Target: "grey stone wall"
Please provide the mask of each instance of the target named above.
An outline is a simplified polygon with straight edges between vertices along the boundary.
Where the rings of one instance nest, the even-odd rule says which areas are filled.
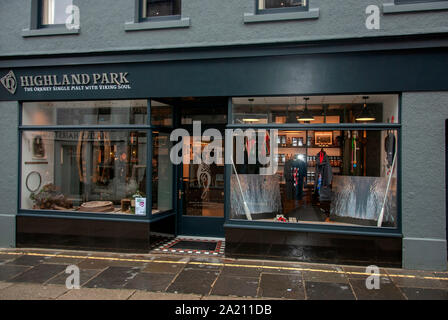
[[[18,158],[19,154],[18,143],[18,127],[19,107],[17,102],[0,102],[0,108],[1,112],[0,121],[0,202],[0,247],[14,247],[16,232],[15,223],[17,211],[18,198]]]
[[[403,243],[403,267],[410,269],[432,269],[447,270],[446,218],[446,201],[447,191],[445,185],[446,172],[445,167],[446,148],[445,135],[445,121],[448,117],[448,92],[416,92],[414,93],[404,93],[402,99],[402,192],[402,226],[404,238]]]
[[[76,35],[66,35],[38,37],[22,37],[23,30],[29,28],[31,11],[30,0],[2,1],[0,12],[0,56],[34,54],[124,50],[129,49],[173,48],[178,47],[206,46],[294,41],[369,37],[392,35],[435,33],[448,32],[448,10],[392,14],[381,14],[381,30],[368,30],[365,26],[366,15],[365,10],[368,5],[376,5],[381,9],[383,4],[394,2],[390,0],[310,0],[310,8],[319,8],[319,18],[302,20],[253,23],[244,23],[244,13],[255,13],[255,0],[182,0],[182,17],[190,17],[190,26],[186,28],[162,29],[138,31],[125,31],[125,23],[134,21],[134,0],[111,1],[107,0],[73,0],[80,8],[81,32]]]

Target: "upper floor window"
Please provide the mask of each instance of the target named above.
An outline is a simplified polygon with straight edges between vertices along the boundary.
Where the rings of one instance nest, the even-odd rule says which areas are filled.
[[[272,13],[282,11],[280,12],[289,11],[302,11],[307,10],[308,6],[308,0],[258,0],[257,13]]]
[[[174,17],[179,16],[180,18],[181,12],[181,0],[142,0],[141,9],[141,20],[153,19],[159,17]]]
[[[395,4],[409,4],[424,3],[433,2],[448,1],[448,0],[395,0]]]
[[[67,7],[73,5],[73,0],[40,0],[40,25],[43,26],[65,24],[68,17],[70,13],[66,13]]]

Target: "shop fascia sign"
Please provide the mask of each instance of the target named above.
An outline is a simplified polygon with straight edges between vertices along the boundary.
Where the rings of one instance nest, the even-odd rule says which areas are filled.
[[[126,72],[89,73],[68,73],[60,75],[54,74],[30,75],[23,75],[17,78],[11,69],[7,74],[0,78],[0,82],[7,91],[12,94],[15,94],[18,84],[23,88],[25,92],[65,91],[101,90],[124,90],[131,89],[131,84],[128,78],[130,73]]]

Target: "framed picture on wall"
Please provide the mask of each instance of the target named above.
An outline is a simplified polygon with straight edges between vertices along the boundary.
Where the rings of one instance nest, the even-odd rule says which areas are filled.
[[[320,146],[327,146],[332,145],[333,141],[333,132],[315,132],[315,145]]]
[[[41,134],[37,134],[33,136],[31,150],[32,148],[32,158],[35,160],[45,160],[46,158],[46,152],[44,140],[43,136]]]

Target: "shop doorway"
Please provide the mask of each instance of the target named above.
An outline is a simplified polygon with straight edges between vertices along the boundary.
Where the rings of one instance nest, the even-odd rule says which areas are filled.
[[[214,140],[208,141],[210,137],[206,136],[208,128],[220,131],[222,139],[215,140],[220,147],[222,156],[224,156],[224,132],[227,121],[227,110],[228,102],[227,98],[181,98],[177,99],[164,99],[163,102],[173,106],[175,122],[174,128],[183,128],[188,132],[190,137],[184,143],[183,147],[190,147],[190,162],[177,165],[176,171],[177,181],[177,234],[183,236],[224,237],[224,210],[225,164],[216,163],[206,164],[203,158],[203,151]],[[201,155],[201,163],[194,162],[194,153],[198,154],[197,150]],[[197,122],[200,122],[200,129],[198,130]]]

